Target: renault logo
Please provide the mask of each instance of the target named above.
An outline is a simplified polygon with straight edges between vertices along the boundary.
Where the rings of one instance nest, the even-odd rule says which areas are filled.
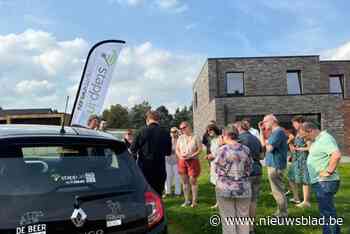
[[[75,209],[71,217],[71,220],[76,227],[78,227],[78,228],[83,226],[84,225],[87,218],[87,216],[85,212],[80,208],[79,209]]]

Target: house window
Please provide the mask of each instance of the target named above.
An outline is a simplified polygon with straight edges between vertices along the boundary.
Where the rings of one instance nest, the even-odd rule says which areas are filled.
[[[226,73],[226,90],[227,94],[231,95],[235,95],[240,96],[244,95],[244,88],[243,73],[241,72],[229,72],[231,73]]]
[[[198,97],[197,92],[195,92],[194,97],[194,109],[197,109],[198,105]]]
[[[287,71],[287,86],[288,94],[293,95],[298,95],[302,94],[301,78],[300,71]]]
[[[344,86],[344,82],[343,75],[330,75],[329,78],[329,92],[335,94],[343,94]]]

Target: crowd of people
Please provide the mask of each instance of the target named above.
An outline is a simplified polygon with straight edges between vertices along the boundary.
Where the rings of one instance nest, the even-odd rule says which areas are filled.
[[[267,168],[267,174],[272,195],[276,203],[277,210],[273,215],[279,218],[288,217],[288,203],[287,196],[290,191],[285,192],[285,175],[287,174],[289,188],[293,196],[290,201],[300,208],[310,208],[311,189],[315,193],[321,217],[325,217],[327,221],[331,217],[336,219],[336,211],[334,203],[334,197],[340,186],[340,179],[337,166],[341,158],[341,153],[334,138],[325,130],[321,131],[317,123],[308,121],[301,116],[296,116],[291,120],[293,129],[286,129],[280,126],[277,117],[272,114],[266,115],[258,125],[259,130],[252,128],[249,119],[245,119],[232,123],[221,130],[213,120],[208,126],[205,133],[201,138],[193,134],[191,125],[187,122],[183,122],[177,127],[172,127],[169,132],[160,126],[160,115],[155,111],[148,111],[146,115],[146,127],[139,132],[133,139],[131,130],[126,133],[125,140],[131,154],[136,160],[147,181],[157,193],[165,198],[172,195],[172,185],[175,184],[174,196],[184,196],[184,203],[180,206],[196,208],[198,204],[198,178],[201,173],[200,156],[208,160],[210,171],[209,181],[215,188],[216,203],[211,208],[218,208],[222,218],[229,217],[255,217],[263,173],[262,160]],[[224,233],[255,233],[253,225],[228,225],[223,221],[222,229]],[[329,225],[323,225],[323,233],[340,233],[340,225]],[[303,195],[301,201],[299,191],[302,186]]]

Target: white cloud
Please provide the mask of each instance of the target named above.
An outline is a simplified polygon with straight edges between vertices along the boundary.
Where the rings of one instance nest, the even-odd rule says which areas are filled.
[[[109,0],[110,3],[114,3],[116,2],[123,5],[126,5],[134,7],[142,5],[144,2],[144,0]]]
[[[67,88],[75,85],[79,80],[84,63],[84,59],[88,51],[89,46],[85,40],[78,38],[71,40],[63,41],[57,40],[51,33],[29,29],[22,33],[14,34],[0,35],[0,85],[2,97],[0,100],[0,106],[7,108],[44,107],[63,108],[60,102],[62,98],[68,94]]]
[[[16,85],[16,90],[19,95],[32,95],[38,93],[43,94],[43,92],[50,92],[53,90],[54,86],[53,84],[46,80],[40,80],[42,81],[36,80],[21,80],[23,81],[19,81]]]
[[[190,105],[192,97],[192,83],[197,76],[204,61],[204,56],[199,55],[176,53],[168,50],[156,48],[150,42],[146,42],[137,46],[125,48],[121,54],[107,99],[106,106],[117,103],[129,106],[129,107],[144,100],[149,101],[155,107],[170,104],[169,109],[174,110],[176,106]]]
[[[134,106],[134,105],[142,102],[143,101],[141,97],[141,96],[136,95],[132,95],[127,98],[127,102],[128,106]]]
[[[85,60],[90,46],[88,42],[80,37],[70,40],[59,40],[50,33],[42,31],[26,30],[25,32],[16,34],[0,35],[0,88],[1,92],[0,105],[5,108],[45,108],[49,107],[63,111],[66,95],[70,96],[70,108],[72,107]],[[155,107],[162,105],[169,105],[169,110],[175,110],[176,107],[190,104],[192,97],[192,84],[204,62],[204,56],[187,53],[181,53],[155,47],[150,41],[137,45],[131,45],[123,50],[119,58],[113,79],[107,95],[106,106],[118,103],[130,107],[145,100],[150,102]]]
[[[147,6],[153,7],[156,9],[158,9],[166,12],[179,14],[189,10],[189,8],[187,4],[181,2],[181,0],[131,0],[108,0],[108,2],[112,4],[117,3],[120,5],[123,5],[133,7],[139,7],[147,4]]]
[[[176,13],[182,13],[188,10],[189,9],[187,4],[182,3],[178,0],[156,0],[155,3],[160,9],[168,10],[168,11]]]
[[[350,41],[349,41],[338,47],[333,49],[327,50],[321,53],[321,57],[322,59],[337,60],[350,60]]]

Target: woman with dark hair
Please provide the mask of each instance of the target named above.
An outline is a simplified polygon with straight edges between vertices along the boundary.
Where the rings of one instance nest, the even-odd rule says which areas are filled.
[[[292,123],[295,130],[296,130],[296,134],[293,140],[290,145],[292,156],[291,165],[289,169],[288,175],[289,183],[293,193],[293,199],[290,200],[298,205],[296,206],[302,208],[307,208],[311,206],[310,203],[310,181],[307,166],[307,159],[309,147],[307,142],[300,136],[299,131],[301,126],[306,120],[301,116],[297,116],[292,119]],[[303,185],[303,202],[300,203],[299,195],[299,191],[298,189],[301,184]]]
[[[222,145],[216,153],[217,155],[215,159],[215,170],[217,178],[216,183],[216,195],[219,207],[219,210],[222,220],[233,217],[248,218],[252,194],[251,185],[249,178],[252,168],[252,161],[249,155],[250,152],[247,146],[238,143],[239,132],[233,125],[226,128],[220,138],[220,145]],[[223,221],[222,226],[223,234],[241,233],[249,233],[250,228],[249,223],[231,225]]]
[[[210,144],[210,153],[209,153],[206,158],[210,163],[210,181],[214,186],[216,185],[216,181],[215,166],[213,162],[213,161],[215,158],[216,154],[215,154],[217,150],[218,150],[220,145],[219,144],[220,129],[214,124],[210,124],[209,126],[208,124],[207,130],[209,138]],[[216,209],[218,206],[217,201],[216,204],[210,208]]]

